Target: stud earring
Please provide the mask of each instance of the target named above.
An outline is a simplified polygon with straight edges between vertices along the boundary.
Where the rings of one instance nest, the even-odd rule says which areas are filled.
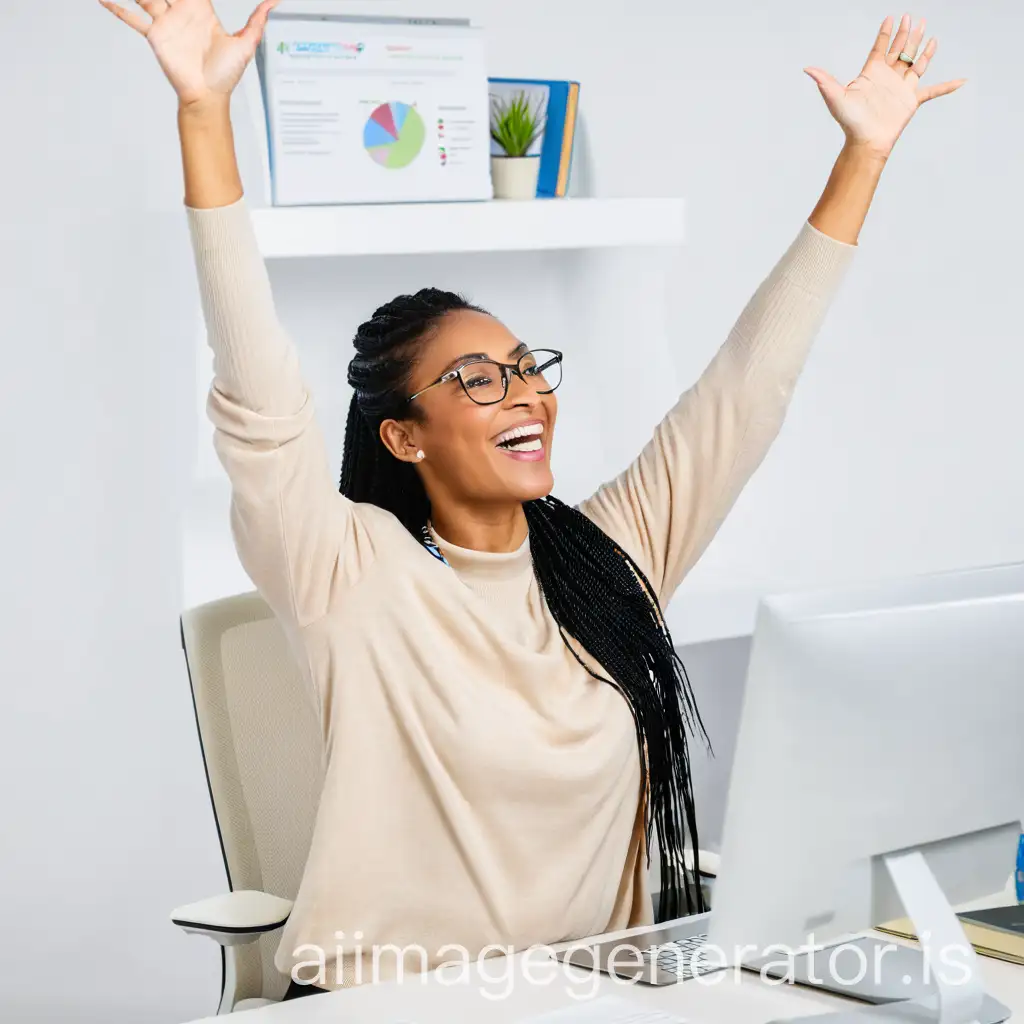
[[[423,450],[418,450],[415,457],[419,460],[423,460],[425,458],[425,454]]]

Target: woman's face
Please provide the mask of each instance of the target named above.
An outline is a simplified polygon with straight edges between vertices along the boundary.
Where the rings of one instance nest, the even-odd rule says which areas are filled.
[[[380,436],[396,456],[418,464],[432,501],[446,497],[457,502],[518,503],[546,496],[553,488],[550,455],[558,404],[554,394],[538,394],[534,386],[511,374],[505,400],[484,406],[473,401],[457,378],[430,388],[413,400],[421,418],[384,422]],[[474,311],[462,310],[447,314],[419,351],[408,387],[413,395],[447,372],[472,359],[481,357],[513,365],[527,349],[498,319]],[[530,428],[529,436],[516,438],[518,446],[533,450],[517,451],[500,442],[507,431],[519,427]],[[425,452],[422,462],[415,457],[418,450]],[[467,367],[467,378],[474,376],[473,367]]]

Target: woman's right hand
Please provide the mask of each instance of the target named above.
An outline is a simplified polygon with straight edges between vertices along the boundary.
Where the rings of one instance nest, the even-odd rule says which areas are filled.
[[[270,13],[280,0],[263,0],[254,11],[243,29],[231,35],[224,29],[213,8],[212,0],[135,0],[148,17],[108,0],[98,0],[104,7],[147,39],[161,67],[174,88],[183,107],[203,104],[208,101],[228,99],[255,53]]]

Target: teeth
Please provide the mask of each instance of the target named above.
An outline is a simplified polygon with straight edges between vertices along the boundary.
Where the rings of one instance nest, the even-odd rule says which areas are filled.
[[[538,438],[519,441],[514,444],[509,444],[504,446],[506,450],[517,452],[529,452],[542,450],[542,441]]]
[[[542,434],[544,429],[542,424],[532,424],[530,425],[516,427],[504,432],[496,438],[496,443],[499,444],[521,437],[533,437]]]

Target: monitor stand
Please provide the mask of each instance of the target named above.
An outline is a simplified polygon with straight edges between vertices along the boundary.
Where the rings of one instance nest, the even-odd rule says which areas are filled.
[[[967,939],[959,921],[921,853],[912,851],[887,855],[883,859],[898,894],[919,938],[926,976],[931,982],[928,994],[914,998],[885,1001],[876,1005],[800,1018],[800,1024],[898,1024],[991,1024],[1009,1017],[1010,1011],[985,994],[977,955]],[[826,982],[821,987],[858,996],[856,985],[844,987]],[[954,959],[947,960],[942,951],[955,951]],[[797,1024],[793,1019],[769,1024]]]

